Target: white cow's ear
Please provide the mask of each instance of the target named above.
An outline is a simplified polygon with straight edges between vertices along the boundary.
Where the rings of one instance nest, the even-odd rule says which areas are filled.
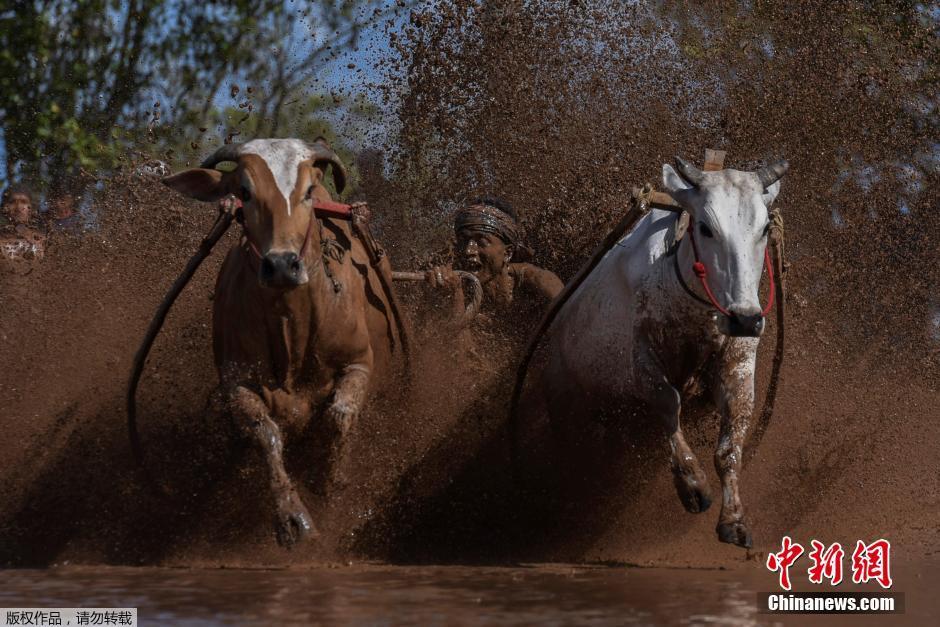
[[[663,185],[666,191],[673,193],[692,189],[693,187],[680,176],[670,164],[664,164],[662,172],[663,174]]]
[[[762,196],[763,201],[765,206],[769,207],[772,203],[778,194],[780,189],[781,182],[778,180],[768,187],[764,192]]]
[[[692,211],[694,203],[692,198],[695,193],[695,187],[678,174],[674,168],[668,164],[663,164],[663,185],[665,189],[673,198],[677,202],[681,205],[688,211]]]

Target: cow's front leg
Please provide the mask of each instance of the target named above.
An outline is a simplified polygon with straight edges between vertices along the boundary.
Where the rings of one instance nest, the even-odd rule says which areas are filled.
[[[309,513],[292,484],[284,466],[283,453],[283,442],[280,429],[270,416],[268,409],[261,397],[243,386],[237,386],[231,396],[231,410],[240,428],[255,438],[263,452],[276,505],[276,527],[278,542],[284,546],[289,546],[309,536],[317,536]]]
[[[341,469],[349,433],[366,399],[370,380],[370,367],[362,364],[354,364],[344,368],[336,382],[333,397],[325,413],[330,440],[329,445],[328,474],[329,488],[343,488],[347,482]]]
[[[758,338],[736,338],[728,340],[732,342],[720,366],[717,404],[721,413],[721,425],[718,443],[715,454],[715,467],[722,484],[722,506],[716,531],[720,541],[748,548],[752,547],[752,536],[744,517],[743,506],[740,499],[738,483],[738,474],[741,468],[743,445],[754,406],[754,378]]]
[[[662,383],[653,390],[653,408],[665,418],[670,450],[670,458],[675,487],[680,500],[687,511],[691,513],[702,513],[711,506],[711,492],[707,477],[700,463],[684,438],[680,423],[681,407],[681,397],[678,391],[663,378]]]

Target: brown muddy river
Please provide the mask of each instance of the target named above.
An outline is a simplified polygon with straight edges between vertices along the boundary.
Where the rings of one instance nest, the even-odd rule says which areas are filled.
[[[592,625],[716,624],[721,625],[824,624],[930,624],[940,612],[940,603],[934,594],[940,571],[940,563],[933,562],[896,570],[894,591],[905,592],[907,609],[902,616],[774,616],[758,613],[757,592],[774,590],[773,576],[755,565],[732,570],[707,570],[557,565],[526,567],[428,567],[348,566],[279,570],[69,567],[46,570],[0,570],[0,607],[138,607],[139,625],[299,625],[322,624],[367,625],[569,624]]]

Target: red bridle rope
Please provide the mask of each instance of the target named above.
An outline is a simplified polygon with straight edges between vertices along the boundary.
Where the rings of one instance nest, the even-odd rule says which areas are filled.
[[[330,201],[316,200],[313,205],[313,214],[308,224],[303,243],[298,257],[302,259],[306,256],[316,217],[322,218],[324,217],[351,220],[351,205]],[[263,258],[252,238],[243,219],[238,213],[243,207],[243,201],[234,195],[229,195],[219,201],[223,209],[239,215],[238,220],[241,225],[250,248],[259,261]]]
[[[694,225],[690,225],[688,231],[693,248],[695,259],[692,268],[694,273],[698,277],[709,300],[716,309],[725,316],[731,316],[731,313],[719,303],[710,288],[707,279],[707,268],[704,263],[700,260],[698,249],[694,237]],[[767,304],[762,310],[762,316],[766,316],[771,310],[774,304],[775,285],[775,281],[769,248],[765,246],[764,257],[764,265],[768,274],[769,284],[769,296]]]

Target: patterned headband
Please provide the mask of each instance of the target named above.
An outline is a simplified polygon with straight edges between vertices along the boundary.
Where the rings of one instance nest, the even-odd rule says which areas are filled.
[[[456,215],[454,227],[456,233],[466,229],[478,230],[495,234],[507,244],[520,245],[523,237],[523,231],[514,219],[507,213],[495,207],[488,205],[478,204],[460,209]]]

